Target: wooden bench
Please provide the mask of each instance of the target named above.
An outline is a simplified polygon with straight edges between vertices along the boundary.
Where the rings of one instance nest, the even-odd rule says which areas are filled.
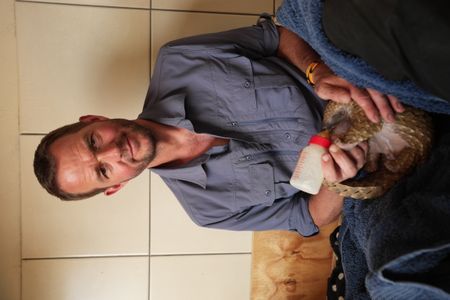
[[[326,299],[327,281],[334,266],[334,257],[329,240],[329,236],[338,225],[338,220],[336,222],[321,228],[319,234],[312,237],[303,237],[294,232],[284,231],[262,231],[253,233],[252,263],[251,300],[267,300]]]

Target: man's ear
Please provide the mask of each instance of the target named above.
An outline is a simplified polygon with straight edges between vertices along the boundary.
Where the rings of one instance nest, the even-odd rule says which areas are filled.
[[[89,123],[99,121],[104,121],[110,119],[108,118],[103,116],[95,115],[85,115],[80,117],[79,116],[79,121],[85,123]]]
[[[106,189],[104,192],[105,195],[108,196],[112,195],[121,189],[128,181],[124,181],[124,182],[115,185]]]

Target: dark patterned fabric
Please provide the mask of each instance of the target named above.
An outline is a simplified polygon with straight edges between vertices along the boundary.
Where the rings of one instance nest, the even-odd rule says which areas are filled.
[[[328,281],[327,296],[327,300],[343,300],[345,293],[345,277],[341,260],[341,256],[339,248],[339,243],[338,239],[340,227],[339,225],[333,232],[330,236],[330,243],[333,250],[335,256],[336,264]]]

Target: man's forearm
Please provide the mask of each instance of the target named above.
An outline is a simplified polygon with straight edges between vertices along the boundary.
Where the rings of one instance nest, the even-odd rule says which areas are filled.
[[[368,88],[367,89],[358,87],[338,76],[327,66],[323,62],[314,68],[314,74],[309,78],[314,84],[314,89],[319,97],[342,103],[347,103],[352,100],[356,102],[363,110],[367,116],[372,122],[377,123],[380,121],[380,115],[385,121],[392,122],[395,120],[395,114],[399,112],[403,112],[404,108],[396,97],[390,95],[386,95],[376,90]],[[277,52],[277,56],[284,59],[292,64],[305,73],[307,68],[312,62],[321,61],[320,56],[301,38],[293,32],[282,26],[277,26],[279,34],[279,43]]]
[[[284,27],[278,26],[277,27],[279,34],[279,44],[277,52],[277,56],[284,59],[288,61],[294,65],[302,71],[305,72],[308,65],[315,61],[319,61],[320,59],[319,55],[301,38],[293,32]]]
[[[340,215],[342,210],[343,204],[343,197],[327,189],[327,188],[323,186],[317,195],[312,195],[309,200],[309,208],[310,214],[313,219],[314,223],[319,227],[329,224],[336,220]]]

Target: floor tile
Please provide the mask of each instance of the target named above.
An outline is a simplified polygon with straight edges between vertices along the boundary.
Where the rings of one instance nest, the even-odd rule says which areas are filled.
[[[149,10],[124,9],[99,7],[61,5],[18,2],[16,6],[19,64],[20,96],[20,118],[21,132],[32,133],[45,133],[59,126],[76,121],[81,114],[97,114],[112,117],[135,118],[141,110],[148,86],[149,76]]]
[[[151,254],[175,254],[198,253],[249,253],[251,250],[251,232],[239,232],[202,228],[193,223],[169,189],[158,175],[151,174]]]
[[[22,276],[23,280],[22,289],[22,300],[148,300],[148,257],[116,257],[114,258],[94,258],[72,259],[32,260],[27,260],[23,262],[23,269]]]
[[[282,4],[283,0],[275,0],[275,12],[281,4]]]
[[[245,26],[250,26],[256,24],[258,17],[256,16],[231,15],[227,14],[218,14],[196,13],[160,11],[152,11],[152,66],[154,66],[154,61],[156,60],[156,56],[161,46],[170,41],[183,37],[206,33],[217,32]]]
[[[250,289],[250,264],[251,255],[215,255],[150,257],[150,300],[205,300],[209,299],[220,300],[245,300],[249,299]]]
[[[20,161],[18,136],[19,132],[18,119],[18,91],[17,56],[15,28],[14,24],[15,14],[14,1],[0,1],[0,118],[0,139],[2,143],[0,150],[0,163],[2,171],[0,175],[0,239],[1,243],[0,250],[0,298],[7,300],[20,300],[20,195],[19,172]]]
[[[152,0],[152,9],[172,9],[181,10],[198,11],[221,12],[248,13],[261,14],[259,13],[265,12],[272,13],[273,1],[271,0],[231,0],[227,1],[209,0]]]
[[[116,7],[139,8],[145,8],[150,9],[150,0],[30,0],[28,1],[37,2],[52,3],[67,4],[86,5],[103,6]]]

